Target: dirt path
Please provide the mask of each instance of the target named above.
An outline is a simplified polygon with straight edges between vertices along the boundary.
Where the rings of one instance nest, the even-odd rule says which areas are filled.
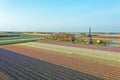
[[[67,68],[68,68],[82,72],[94,75],[100,77],[107,79],[114,80],[119,80],[120,78],[120,67],[111,66],[109,65],[101,64],[93,62],[88,61],[86,60],[73,58],[59,55],[60,54],[56,54],[48,52],[41,50],[28,48],[15,45],[10,45],[6,46],[2,46],[1,48],[15,52],[19,53],[20,54],[26,55],[32,57],[42,60],[53,63],[58,65],[63,66]]]

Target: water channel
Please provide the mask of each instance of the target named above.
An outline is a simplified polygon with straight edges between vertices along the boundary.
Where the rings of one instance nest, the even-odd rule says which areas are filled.
[[[7,42],[16,41],[29,40],[37,40],[41,38],[17,38],[15,39],[4,40],[0,40],[0,42]]]

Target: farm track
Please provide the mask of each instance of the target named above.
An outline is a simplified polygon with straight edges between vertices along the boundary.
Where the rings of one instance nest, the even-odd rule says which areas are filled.
[[[3,49],[5,49],[19,53],[25,55],[36,58],[42,60],[53,63],[58,65],[63,66],[67,68],[69,68],[75,70],[80,71],[91,74],[96,76],[101,77],[105,79],[118,80],[120,79],[120,67],[111,66],[109,65],[101,64],[93,62],[87,61],[88,60],[77,59],[69,57],[63,56],[56,54],[55,54],[48,52],[35,49],[28,48],[15,45],[11,45],[9,46],[2,46]]]
[[[65,67],[60,66],[44,61],[33,58],[32,58],[33,56],[30,57],[16,53],[8,50],[2,49],[0,49],[0,70],[4,72],[11,77],[12,80],[28,80],[26,79],[33,80],[78,80],[76,79],[81,80],[102,80],[102,79],[91,75],[80,72],[65,68]],[[9,48],[13,49],[15,48],[17,52],[18,47],[20,50],[20,47],[22,51],[25,51],[25,49],[21,47],[13,46],[6,46],[2,48]],[[32,53],[33,55],[34,51],[34,49]]]
[[[44,43],[48,44],[57,45],[67,46],[76,47],[90,49],[99,50],[113,52],[119,52],[120,54],[120,48],[119,47],[115,47],[103,46],[92,46],[84,45],[76,44],[72,44],[68,43],[70,44],[59,42],[43,42],[45,41],[39,43]]]

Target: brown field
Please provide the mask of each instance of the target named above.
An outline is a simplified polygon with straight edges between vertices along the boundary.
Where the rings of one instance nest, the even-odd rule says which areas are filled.
[[[1,48],[15,52],[35,58],[45,61],[59,65],[68,68],[82,72],[86,73],[100,77],[105,78],[103,79],[118,80],[120,79],[120,67],[107,65],[106,64],[102,64],[93,62],[86,60],[73,58],[65,56],[59,55],[60,54],[55,54],[50,52],[42,51],[44,50],[33,49],[26,47],[14,45],[10,45],[6,46],[2,46]]]
[[[96,40],[120,40],[120,37],[118,36],[93,36],[93,39]]]

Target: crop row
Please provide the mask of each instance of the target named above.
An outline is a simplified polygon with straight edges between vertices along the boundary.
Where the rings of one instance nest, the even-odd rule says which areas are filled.
[[[119,80],[120,78],[120,68],[116,66],[114,66],[103,64],[98,63],[83,59],[80,58],[80,59],[70,57],[57,54],[56,54],[53,52],[47,51],[39,49],[28,47],[16,45],[11,45],[7,46],[4,46],[1,48],[6,49],[20,54],[29,56],[35,58],[45,61],[49,61],[48,62],[63,66],[70,69],[76,70],[82,72],[80,71],[87,73],[97,76],[107,79],[111,79],[115,80],[117,79]]]
[[[116,52],[112,52],[104,51],[94,50],[81,48],[73,47],[64,46],[56,45],[46,44],[40,43],[32,42],[30,43],[26,43],[20,44],[18,45],[26,46],[30,47],[35,48],[46,50],[51,51],[58,53],[64,54],[77,56],[78,58],[78,56],[81,57],[83,56],[87,58],[87,57],[91,58],[95,60],[99,60],[97,59],[101,60],[102,63],[103,61],[110,64],[111,65],[120,65],[120,54]]]
[[[4,74],[1,70],[0,72],[0,80],[9,80],[9,76]]]
[[[45,80],[49,80],[47,79],[54,80],[62,80],[60,79],[64,80],[68,80],[67,79],[71,80],[82,79],[80,80],[84,79],[82,80],[89,79],[93,80],[96,79],[101,79],[96,77],[95,77],[91,75],[80,72],[74,71],[60,66],[56,65],[43,61],[39,60],[29,57],[25,56],[9,51],[2,49],[0,49],[0,70],[4,72],[8,75],[14,80],[19,80],[17,79],[24,80],[28,79],[33,80],[40,80],[38,79]]]
[[[90,49],[99,50],[113,52],[119,52],[120,54],[120,48],[116,47],[104,46],[91,46],[85,45],[71,44],[64,43],[56,42],[41,42],[44,43],[56,45],[68,46],[75,47],[83,48]]]

